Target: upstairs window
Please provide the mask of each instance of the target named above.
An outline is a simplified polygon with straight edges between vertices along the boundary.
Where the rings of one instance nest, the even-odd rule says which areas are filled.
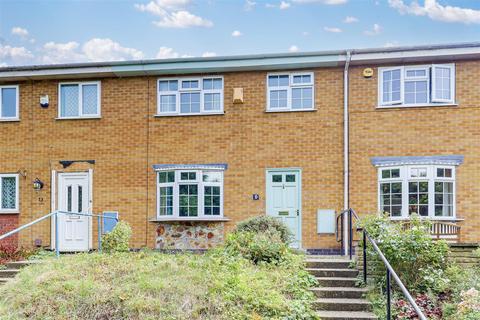
[[[379,102],[380,106],[416,106],[442,104],[453,104],[455,96],[455,68],[453,64],[447,64],[445,65],[406,66],[379,68]]]
[[[449,166],[420,165],[414,166],[385,167],[379,168],[379,207],[380,211],[389,213],[392,217],[401,218],[406,218],[413,214],[417,214],[423,217],[428,217],[438,219],[450,219],[455,217],[455,167]]]
[[[269,74],[267,77],[267,111],[291,111],[312,110],[314,107],[314,77],[313,73],[287,73],[285,74]]]
[[[19,193],[18,174],[0,174],[0,213],[18,213],[19,207]]]
[[[158,79],[158,103],[157,115],[184,115],[207,114],[223,113],[223,77],[202,77],[204,78],[184,79]]]
[[[19,87],[15,85],[7,85],[5,86],[0,86],[0,120],[19,120]]]
[[[192,220],[211,217],[223,217],[223,171],[207,170],[171,170],[167,171],[158,171],[157,204],[157,214],[158,218],[183,218]]]
[[[59,86],[59,118],[79,118],[100,117],[100,82],[83,82],[81,83],[61,83]]]

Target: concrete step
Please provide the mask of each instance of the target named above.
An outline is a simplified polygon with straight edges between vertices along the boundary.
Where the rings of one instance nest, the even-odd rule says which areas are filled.
[[[373,320],[378,318],[371,312],[354,311],[318,311],[317,314],[322,320]]]
[[[12,279],[13,278],[0,278],[0,285],[2,285],[6,283]]]
[[[355,278],[358,274],[358,270],[354,269],[337,269],[315,268],[307,268],[306,270],[316,277],[336,277]]]
[[[346,277],[316,277],[317,281],[318,281],[320,286],[325,287],[355,287],[357,280],[356,278]]]
[[[321,287],[317,288],[310,289],[318,298],[348,298],[359,299],[363,298],[368,291],[366,288],[346,287]]]
[[[20,269],[29,265],[41,263],[41,261],[33,260],[31,261],[19,261],[9,262],[5,264],[6,268],[9,269]]]
[[[347,269],[351,266],[351,261],[347,260],[332,260],[312,259],[308,259],[307,258],[306,263],[307,268],[317,268],[338,269]]]
[[[367,300],[363,299],[353,299],[331,298],[318,298],[314,303],[316,310],[337,311],[371,311],[371,304]]]
[[[20,271],[17,269],[4,269],[0,270],[0,278],[12,278],[16,276],[16,274]]]

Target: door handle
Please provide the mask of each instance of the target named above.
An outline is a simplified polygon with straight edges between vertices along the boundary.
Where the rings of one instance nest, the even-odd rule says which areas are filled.
[[[297,216],[299,216],[299,209],[296,210]]]

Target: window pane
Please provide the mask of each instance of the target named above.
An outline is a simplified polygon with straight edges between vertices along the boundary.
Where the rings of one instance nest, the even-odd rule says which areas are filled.
[[[207,215],[219,215],[220,213],[220,187],[216,186],[206,186],[204,190],[204,214]]]
[[[287,106],[287,90],[274,90],[270,91],[270,108],[286,108]]]
[[[220,93],[208,93],[204,94],[204,109],[208,111],[217,110],[221,110],[221,97]]]
[[[381,206],[381,211],[389,213],[392,216],[401,216],[402,202],[402,186],[401,182],[387,182],[380,185]]]
[[[435,90],[436,96],[438,99],[449,100],[451,99],[451,92],[450,83],[451,77],[450,72],[450,68],[440,67],[435,67],[436,74],[435,75],[435,83],[436,87],[434,88]]]
[[[74,84],[75,85],[61,85],[61,108],[60,113],[62,117],[68,117],[79,116],[79,86]]]
[[[282,175],[273,175],[272,178],[272,182],[282,182]]]
[[[161,95],[160,98],[160,111],[161,113],[166,112],[175,112],[176,110],[176,95]]]
[[[15,209],[16,203],[16,178],[14,177],[4,177],[0,179],[2,183],[1,206],[2,209]]]
[[[197,185],[179,185],[179,212],[180,216],[198,216],[198,189]]]
[[[14,117],[18,117],[16,108],[17,106],[17,100],[16,102],[17,95],[16,88],[2,88],[2,92],[1,111],[0,113],[2,117],[6,118],[8,117],[12,118]]]
[[[287,174],[286,177],[286,182],[295,182],[295,175],[291,174]]]
[[[90,115],[94,115],[98,114],[98,94],[97,85],[86,85],[82,86],[82,96],[83,110],[83,114]]]
[[[82,186],[78,186],[78,210],[77,212],[81,213],[83,209],[82,207],[83,201],[82,197],[83,199],[82,193],[83,195],[83,190]]]
[[[310,88],[293,88],[292,91],[292,109],[299,109],[312,108],[312,88],[308,87]]]
[[[68,212],[72,212],[72,186],[68,186],[67,189],[67,210]]]
[[[181,104],[181,113],[199,113],[200,111],[200,95],[199,91],[194,93],[181,93],[181,100],[180,98]]]
[[[203,181],[206,182],[221,182],[222,180],[222,173],[220,172],[204,172],[203,175]]]

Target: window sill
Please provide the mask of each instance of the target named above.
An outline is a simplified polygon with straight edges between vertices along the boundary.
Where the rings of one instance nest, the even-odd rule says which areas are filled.
[[[148,220],[151,222],[202,222],[225,222],[230,221],[230,219],[225,217],[155,217],[157,218],[152,218]]]
[[[57,120],[88,120],[101,119],[101,116],[87,116],[89,117],[83,116],[85,117],[58,117],[54,119]]]
[[[297,112],[315,112],[318,110],[316,109],[297,109],[279,110],[271,110],[267,109],[266,108],[265,113],[280,113]]]
[[[429,220],[433,222],[460,222],[465,220],[466,219],[451,217],[446,218],[436,217],[418,217],[422,220]],[[412,219],[409,217],[390,217],[390,220],[395,221],[401,221],[399,222],[405,221],[409,221]]]
[[[21,213],[17,210],[7,211],[5,210],[0,210],[0,215],[18,214]]]
[[[222,111],[222,112],[201,113],[180,114],[155,114],[154,116],[155,118],[170,117],[179,117],[198,116],[214,116],[223,115],[226,113]]]
[[[20,118],[0,118],[0,122],[20,122]]]
[[[428,103],[426,104],[408,104],[388,105],[378,105],[377,104],[376,109],[392,109],[411,108],[421,108],[442,107],[457,107],[459,103]]]

